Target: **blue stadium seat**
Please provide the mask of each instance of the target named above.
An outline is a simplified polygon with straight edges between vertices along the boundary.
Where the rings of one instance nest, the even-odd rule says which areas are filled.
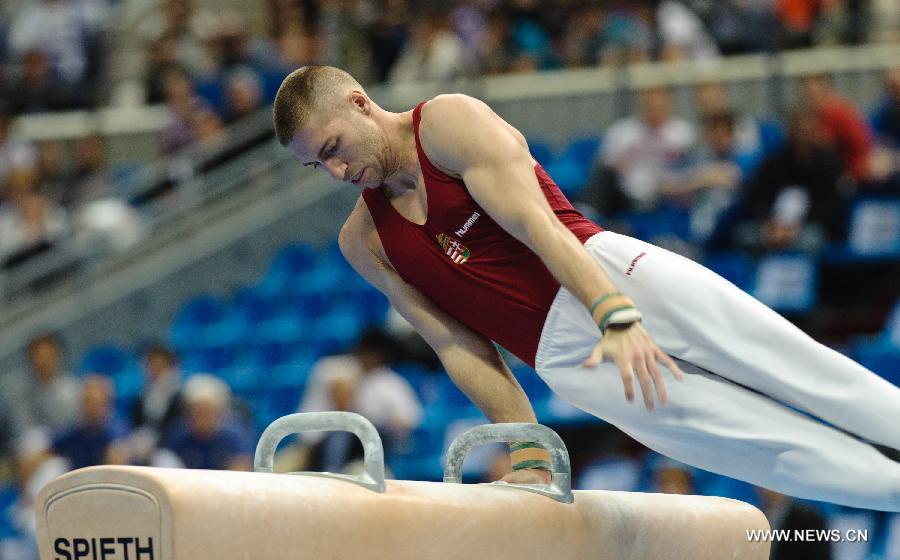
[[[133,365],[133,358],[126,352],[117,346],[110,344],[94,346],[84,354],[78,366],[78,372],[82,374],[97,373],[114,376],[124,371],[129,367]]]
[[[816,303],[818,266],[812,255],[799,253],[797,254],[780,254],[765,256],[759,263],[752,293],[758,299],[775,310],[781,312],[794,313],[807,311]]]
[[[569,198],[574,198],[581,193],[588,181],[590,168],[589,166],[578,161],[571,157],[560,157],[545,168],[547,172],[565,195]]]
[[[750,290],[755,277],[755,264],[753,260],[750,256],[742,252],[724,252],[708,253],[705,257],[703,263],[706,267],[715,272],[741,289],[745,291]]]
[[[852,353],[852,358],[865,367],[894,384],[900,387],[900,345],[898,345],[885,334],[874,338],[856,340]]]
[[[537,140],[529,140],[528,143],[530,151],[533,157],[545,168],[552,164],[554,158],[553,151],[547,143]]]
[[[315,267],[317,256],[314,250],[307,246],[297,244],[287,246],[280,250],[274,259],[266,275],[255,288],[259,292],[265,296],[272,297],[289,288],[295,280]]]
[[[351,308],[331,312],[316,320],[311,327],[307,341],[319,355],[345,352],[355,343],[365,326],[362,315]]]
[[[900,199],[878,199],[869,198],[856,201],[853,207],[850,218],[847,245],[852,253],[860,257],[881,256],[900,256]]]
[[[206,294],[189,299],[178,312],[170,328],[170,343],[179,351],[197,346],[201,337],[200,330],[204,327],[225,319],[228,307],[227,303],[217,296]]]
[[[600,138],[595,136],[588,136],[574,139],[564,150],[562,157],[569,158],[581,165],[588,168],[591,166],[599,150],[601,143]]]

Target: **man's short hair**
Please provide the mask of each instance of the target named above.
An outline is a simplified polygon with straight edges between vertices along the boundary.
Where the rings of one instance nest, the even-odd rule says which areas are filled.
[[[44,332],[30,338],[26,347],[26,351],[29,355],[41,345],[50,345],[56,348],[59,352],[63,352],[64,346],[59,334],[55,332]]]
[[[311,66],[302,67],[289,74],[282,83],[276,95],[273,112],[275,130],[278,140],[283,146],[287,146],[295,136],[308,122],[313,112],[330,109],[348,90],[357,89],[364,91],[360,83],[348,73],[338,68],[327,66]]]

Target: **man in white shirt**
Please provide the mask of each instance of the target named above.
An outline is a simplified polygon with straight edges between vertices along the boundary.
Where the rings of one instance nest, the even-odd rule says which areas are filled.
[[[683,118],[672,114],[670,92],[663,88],[654,88],[643,91],[640,96],[640,111],[638,115],[619,120],[610,127],[604,139],[598,163],[599,174],[594,177],[589,201],[603,214],[610,214],[623,210],[650,210],[656,205],[661,187],[667,175],[683,163],[688,151],[694,143],[696,134],[693,126]]]

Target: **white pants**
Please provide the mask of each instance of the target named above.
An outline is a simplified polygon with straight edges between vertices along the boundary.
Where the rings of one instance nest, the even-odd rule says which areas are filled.
[[[644,315],[643,325],[662,350],[676,359],[686,375],[680,383],[661,365],[670,402],[649,412],[645,407],[635,378],[635,401],[627,402],[618,368],[609,361],[589,370],[580,366],[601,337],[586,308],[565,288],[558,293],[545,322],[536,358],[536,371],[557,394],[578,407],[613,424],[648,447],[684,463],[759,485],[785,494],[869,509],[900,511],[900,464],[887,458],[870,445],[840,430],[900,450],[900,390],[855,362],[817,342],[782,317],[713,272],[685,258],[642,241],[611,232],[601,232],[584,245],[622,292],[631,297]],[[822,419],[839,430],[792,410],[782,402]]]

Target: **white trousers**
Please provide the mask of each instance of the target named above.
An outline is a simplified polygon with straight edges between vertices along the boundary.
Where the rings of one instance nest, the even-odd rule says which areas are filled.
[[[649,412],[645,407],[635,378],[635,401],[627,402],[618,368],[609,361],[589,370],[580,366],[601,337],[586,308],[564,287],[557,295],[545,322],[536,358],[536,371],[562,399],[614,425],[648,447],[685,463],[793,496],[870,509],[900,511],[900,464],[887,458],[869,444],[842,431],[900,450],[900,389],[851,360],[817,342],[763,304],[701,265],[658,247],[614,232],[601,232],[584,245],[622,292],[631,297],[643,314],[643,325],[662,350],[676,359],[686,375],[680,383],[661,365],[670,402]],[[840,429],[826,425],[782,404],[804,411]]]

